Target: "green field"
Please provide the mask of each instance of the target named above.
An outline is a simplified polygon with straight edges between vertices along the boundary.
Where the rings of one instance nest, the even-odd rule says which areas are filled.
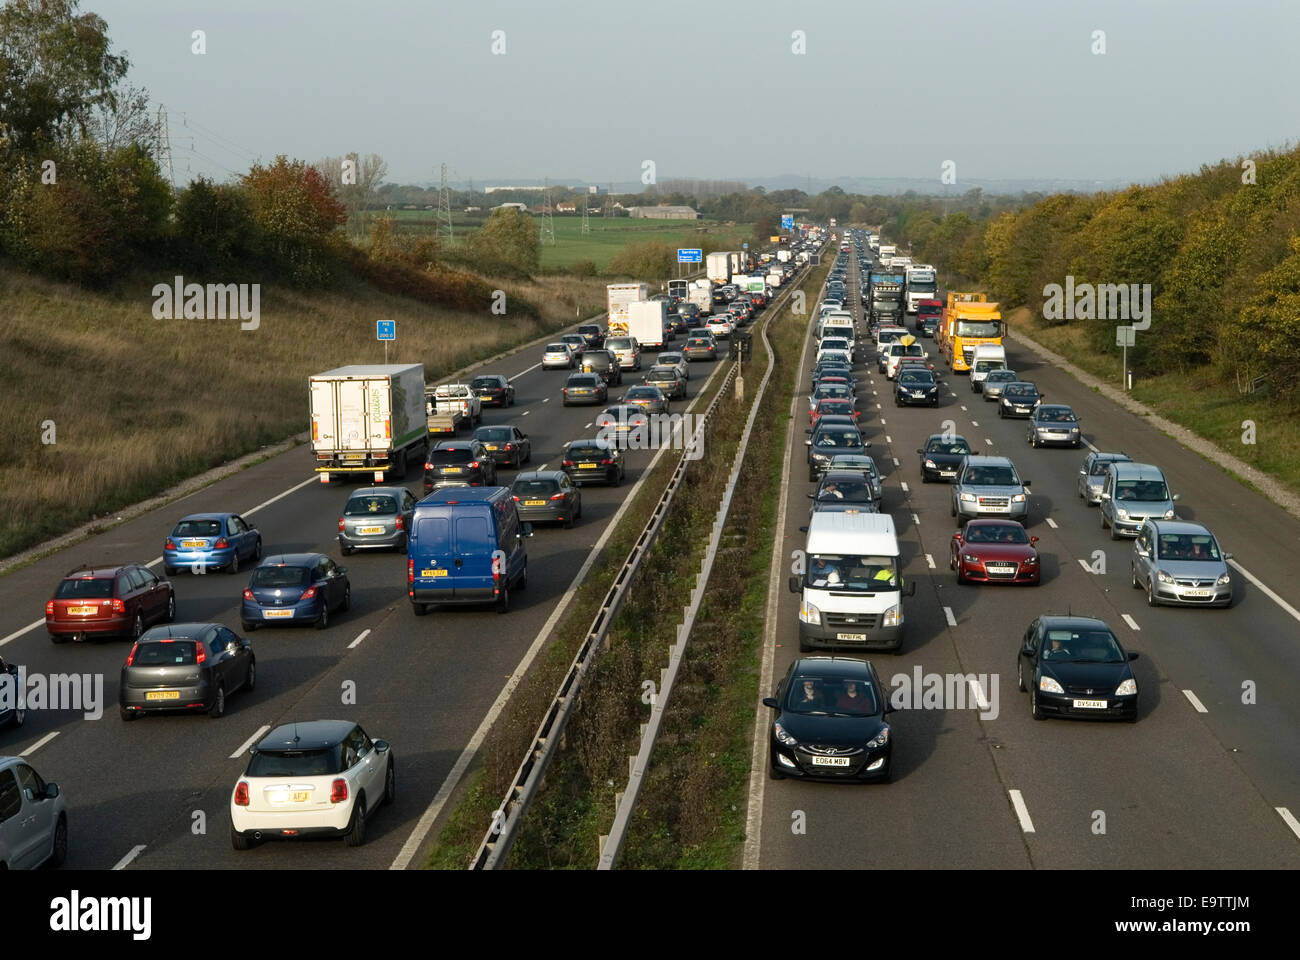
[[[589,217],[589,234],[581,232],[582,219],[580,215],[565,214],[553,216],[555,244],[543,243],[541,265],[543,271],[561,270],[583,261],[593,261],[599,271],[604,271],[610,259],[630,242],[659,241],[682,247],[701,247],[705,252],[738,248],[740,242],[752,240],[753,224],[702,220],[661,220]],[[388,214],[394,217],[399,231],[405,233],[436,232],[436,210],[395,210],[390,211],[367,211],[368,219]],[[454,238],[457,246],[486,218],[479,214],[452,213]],[[539,231],[542,217],[535,216]]]

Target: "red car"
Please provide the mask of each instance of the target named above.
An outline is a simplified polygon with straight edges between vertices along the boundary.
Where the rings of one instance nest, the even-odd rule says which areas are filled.
[[[63,643],[70,639],[83,640],[89,637],[124,636],[138,639],[146,628],[156,623],[171,623],[175,615],[175,599],[172,584],[138,563],[104,567],[79,567],[66,574],[45,607],[46,626],[52,642]]]
[[[955,533],[951,541],[950,568],[956,571],[958,583],[980,582],[984,583],[999,582],[1027,583],[1036,585],[1040,583],[1040,559],[1035,545],[1039,538],[1027,535],[1020,523],[1001,519],[975,519],[968,522],[963,532]]]
[[[836,399],[828,398],[820,401],[810,412],[810,420],[814,425],[822,415],[835,415],[850,416],[856,421],[861,413],[855,409],[854,401],[847,399]]]

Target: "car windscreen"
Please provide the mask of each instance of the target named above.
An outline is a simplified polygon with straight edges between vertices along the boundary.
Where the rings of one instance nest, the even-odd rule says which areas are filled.
[[[974,544],[985,543],[1025,544],[1029,543],[1028,535],[1020,524],[1002,524],[996,525],[972,524],[967,527],[965,542]]]
[[[648,377],[653,380],[662,380],[675,381],[677,378],[677,371],[674,367],[660,366],[651,367]]]
[[[851,429],[831,429],[820,431],[813,446],[820,448],[861,447],[862,443],[859,432]]]
[[[1164,482],[1159,480],[1136,480],[1126,481],[1120,480],[1116,485],[1115,499],[1126,501],[1153,502],[1163,502],[1169,500],[1168,490]]]
[[[627,399],[642,398],[657,399],[661,394],[657,387],[649,386],[644,387],[634,387],[628,390],[625,396]]]
[[[141,642],[132,662],[132,666],[140,667],[147,666],[185,665],[194,665],[196,660],[194,640],[173,640],[171,641]]]
[[[980,360],[975,363],[974,370],[982,373],[1005,369],[1005,362],[998,360]]]
[[[594,335],[599,336],[601,331],[599,327],[595,325],[583,325],[578,328],[578,333],[586,335]]]
[[[107,599],[113,597],[113,586],[114,582],[112,578],[76,578],[62,580],[56,592],[56,598],[67,599]]]
[[[1000,331],[1000,321],[977,321],[963,320],[956,323],[955,335],[959,337],[980,338],[988,338],[997,337]]]
[[[1116,461],[1111,460],[1097,459],[1091,464],[1090,473],[1091,476],[1104,476],[1107,472],[1111,464]]]
[[[1042,655],[1045,661],[1120,663],[1126,661],[1114,636],[1109,631],[1095,630],[1049,629],[1045,633]]]
[[[952,439],[932,438],[926,443],[925,453],[956,455],[966,455],[971,452],[968,443],[962,439]]]
[[[1076,422],[1076,418],[1072,410],[1068,408],[1059,408],[1055,409],[1051,408],[1044,409],[1040,408],[1037,415],[1037,421],[1042,422],[1065,423]]]
[[[606,347],[610,350],[630,350],[632,346],[631,338],[612,338],[606,341]]]
[[[472,459],[471,450],[466,447],[455,447],[457,448],[439,449],[435,450],[430,453],[428,462],[435,466],[467,463]]]
[[[281,751],[259,751],[251,757],[246,773],[247,777],[262,777],[325,776],[341,773],[340,752],[338,746],[318,749]]]
[[[1020,484],[1013,468],[1006,466],[986,466],[974,466],[969,468],[962,479],[962,483],[968,485],[1014,486]]]
[[[395,514],[397,510],[397,503],[394,497],[387,495],[363,495],[350,498],[345,507],[344,516],[355,516],[381,514]]]
[[[820,349],[825,350],[831,350],[842,351],[847,349],[848,345],[848,341],[842,338],[824,338],[821,343]]]
[[[532,480],[517,480],[513,486],[513,496],[523,499],[542,497],[548,497],[558,489],[557,481],[548,479],[536,479]]]
[[[202,520],[185,520],[178,523],[172,534],[175,537],[211,537],[220,536],[222,532],[222,525],[219,520],[209,519]]]
[[[864,503],[872,499],[870,487],[864,482],[859,481],[837,480],[825,482],[816,494],[816,501],[825,503],[842,502],[855,502]]]
[[[688,346],[706,348],[712,345],[712,341],[706,338],[698,337],[689,339]]]
[[[472,390],[501,388],[502,384],[495,377],[479,377],[471,381],[470,386]]]
[[[927,372],[905,370],[899,374],[898,379],[899,382],[906,385],[929,386],[934,385],[933,377]]]
[[[1038,392],[1036,387],[1028,386],[1018,386],[1013,384],[1004,389],[1004,397],[1009,399],[1026,400],[1031,400],[1038,396]]]
[[[1159,558],[1167,560],[1208,561],[1221,561],[1222,558],[1213,537],[1206,535],[1186,535],[1164,534],[1159,537]]]
[[[785,711],[796,714],[827,715],[862,717],[875,715],[878,711],[874,692],[870,685],[862,681],[829,677],[796,676],[792,679],[784,707]]]
[[[1018,375],[1013,371],[1005,369],[995,369],[990,371],[986,382],[1014,382]]]
[[[305,567],[273,565],[275,566],[261,566],[254,569],[251,579],[251,585],[255,587],[307,587],[311,581],[311,570]]]
[[[477,430],[474,438],[483,441],[496,443],[499,442],[506,442],[512,440],[512,429],[508,427],[490,427]]]
[[[814,588],[867,593],[871,592],[898,590],[900,581],[896,558],[882,555],[851,555],[815,554],[809,558],[805,581],[805,586]]]
[[[596,388],[599,382],[594,376],[589,375],[573,376],[567,381],[566,386],[572,388]]]

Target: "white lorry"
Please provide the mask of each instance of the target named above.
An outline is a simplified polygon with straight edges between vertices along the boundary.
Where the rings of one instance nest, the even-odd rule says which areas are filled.
[[[638,283],[607,284],[607,326],[609,335],[627,335],[628,304],[648,300],[648,285],[642,281]]]
[[[667,320],[667,302],[653,300],[628,304],[628,335],[634,338],[639,346],[644,349],[662,350],[665,342],[665,327]]]
[[[707,279],[692,280],[688,289],[687,301],[696,305],[702,315],[711,312],[713,303],[714,289],[714,281]]]
[[[712,252],[706,255],[706,275],[709,280],[718,285],[723,285],[730,282],[731,274],[731,252]]]
[[[424,369],[422,364],[349,365],[309,377],[309,400],[311,420],[311,445],[321,483],[329,483],[331,478],[371,474],[376,482],[382,482],[389,476],[397,482],[405,478],[408,458],[426,456],[429,442],[426,422]]]

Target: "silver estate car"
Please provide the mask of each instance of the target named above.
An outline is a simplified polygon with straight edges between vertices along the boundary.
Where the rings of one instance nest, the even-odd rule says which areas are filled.
[[[1161,469],[1152,465],[1129,462],[1112,462],[1103,481],[1100,507],[1102,529],[1111,529],[1111,538],[1117,540],[1122,535],[1136,535],[1146,519],[1176,519],[1174,504],[1180,495],[1171,494]]]
[[[1085,458],[1078,472],[1077,493],[1088,505],[1101,503],[1101,492],[1110,463],[1115,462],[1131,462],[1131,457],[1124,453],[1102,452],[1090,452]]]
[[[1214,535],[1203,525],[1191,522],[1148,519],[1141,527],[1134,544],[1131,565],[1132,587],[1146,590],[1149,605],[1176,604],[1226,607],[1232,604],[1232,581],[1227,562],[1233,554],[1222,552]]]
[[[1020,478],[1012,461],[1005,457],[971,455],[963,459],[953,486],[951,513],[960,528],[967,520],[984,517],[1014,518],[1027,526],[1030,481]]]
[[[342,554],[346,556],[359,549],[390,549],[405,553],[407,537],[415,505],[415,497],[404,487],[370,487],[354,491],[349,498],[338,521],[338,540]]]

